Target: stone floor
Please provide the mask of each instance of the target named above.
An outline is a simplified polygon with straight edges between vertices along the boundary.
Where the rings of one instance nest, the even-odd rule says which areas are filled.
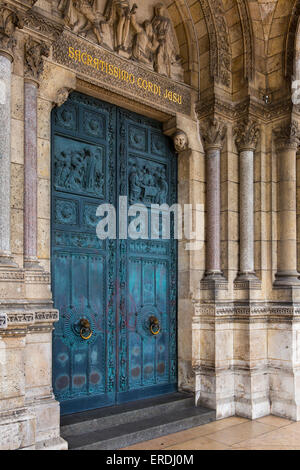
[[[222,420],[188,430],[152,440],[129,447],[122,450],[228,450],[300,450],[300,422],[294,422],[273,416],[269,416],[252,421],[243,418],[235,417]]]

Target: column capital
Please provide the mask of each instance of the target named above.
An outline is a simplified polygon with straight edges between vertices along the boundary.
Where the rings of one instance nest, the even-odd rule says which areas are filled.
[[[16,40],[14,36],[15,32],[17,28],[23,29],[24,23],[23,17],[19,11],[11,5],[5,2],[0,2],[0,55],[9,55],[12,60],[13,58],[13,50],[16,44]]]
[[[234,129],[234,135],[237,148],[239,152],[250,150],[248,151],[256,151],[257,145],[260,135],[260,128],[257,122],[252,119],[245,119],[238,124]]]
[[[39,42],[29,37],[25,40],[24,51],[25,79],[38,83],[41,74],[42,74],[44,67],[44,57],[49,57],[50,47],[44,42]]]
[[[273,132],[275,139],[275,143],[279,150],[288,149],[298,150],[300,143],[300,132],[298,122],[293,119],[291,122],[274,130]]]
[[[222,150],[227,132],[227,128],[226,124],[215,118],[210,118],[200,124],[200,135],[202,139],[205,150]]]

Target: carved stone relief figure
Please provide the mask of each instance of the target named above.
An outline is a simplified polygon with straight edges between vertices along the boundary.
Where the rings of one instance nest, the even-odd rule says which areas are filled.
[[[66,24],[70,27],[72,31],[85,37],[92,32],[99,46],[103,41],[103,24],[105,20],[100,11],[100,0],[59,0],[58,10],[62,12],[64,16]]]
[[[157,49],[156,55],[154,63],[154,67],[155,71],[159,73],[167,76],[171,78],[172,74],[172,65],[180,66],[180,57],[176,53],[170,34],[171,32],[171,23],[170,19],[166,16],[164,4],[158,3],[154,8],[154,17],[152,21],[153,30],[159,45]]]
[[[152,65],[154,60],[154,55],[160,45],[154,36],[153,29],[151,21],[147,20],[141,25],[138,24],[135,16],[132,16],[131,21],[132,26],[136,33],[133,42],[132,55],[132,59],[138,61],[147,65]]]
[[[131,20],[137,9],[137,5],[135,3],[131,9],[129,0],[108,0],[105,10],[104,15],[108,24],[112,26],[114,33],[114,48],[116,52],[127,51],[127,46],[126,48],[130,28]]]
[[[23,19],[20,13],[19,13],[10,5],[6,3],[2,3],[0,6],[0,48],[11,52],[16,42],[13,36],[16,28],[22,29],[24,25]]]
[[[127,59],[131,59],[145,65],[159,73],[179,81],[183,81],[183,70],[173,27],[164,5],[159,2],[154,8],[154,16],[139,23],[137,17],[138,6],[130,0],[58,0],[58,10],[62,12],[66,25],[75,33],[94,40],[100,45],[116,52]]]

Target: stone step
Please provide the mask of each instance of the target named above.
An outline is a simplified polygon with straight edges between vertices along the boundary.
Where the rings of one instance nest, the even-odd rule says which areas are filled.
[[[149,418],[168,413],[176,410],[180,410],[194,405],[194,395],[186,393],[173,393],[158,397],[142,400],[133,403],[128,403],[117,406],[104,408],[61,417],[61,425],[65,436],[69,436],[89,432],[96,430],[100,430],[123,424],[125,424],[145,418]]]
[[[62,418],[62,427],[61,434],[63,438],[67,440],[71,450],[117,450],[141,442],[209,423],[215,420],[215,411],[194,407],[194,396],[178,393],[164,397],[148,400],[144,400],[138,403],[88,412]]]

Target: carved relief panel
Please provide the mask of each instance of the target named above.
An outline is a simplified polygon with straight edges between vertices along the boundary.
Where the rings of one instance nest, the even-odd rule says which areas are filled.
[[[140,0],[134,3],[129,0],[58,0],[58,8],[64,19],[66,27],[75,33],[92,41],[128,59],[139,62],[158,73],[179,81],[183,81],[183,72],[177,39],[174,28],[163,3],[146,4]]]

